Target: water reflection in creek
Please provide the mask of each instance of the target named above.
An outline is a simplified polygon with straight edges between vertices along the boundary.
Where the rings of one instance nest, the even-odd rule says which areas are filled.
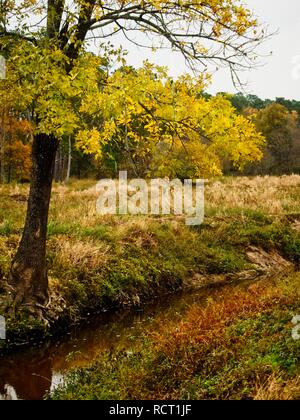
[[[63,338],[44,344],[40,347],[36,346],[20,349],[11,355],[0,357],[0,399],[14,399],[37,400],[42,399],[46,392],[56,386],[62,381],[64,374],[72,368],[85,366],[92,362],[101,351],[128,347],[137,341],[142,331],[151,330],[157,321],[162,322],[166,319],[173,319],[180,318],[189,306],[194,303],[204,304],[211,291],[198,291],[164,298],[153,304],[145,306],[142,310],[121,311],[113,314],[101,314],[79,328],[75,328]]]

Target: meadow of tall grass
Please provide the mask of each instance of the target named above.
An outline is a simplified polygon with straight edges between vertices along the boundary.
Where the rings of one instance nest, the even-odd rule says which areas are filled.
[[[118,306],[138,305],[158,295],[181,289],[195,274],[206,275],[236,273],[254,267],[247,257],[247,248],[254,246],[269,251],[276,249],[283,257],[295,264],[299,264],[300,254],[299,211],[300,207],[300,175],[282,177],[226,178],[207,182],[205,189],[205,220],[201,226],[187,227],[182,216],[136,216],[98,215],[96,209],[96,182],[92,180],[72,180],[69,185],[54,184],[48,230],[48,243],[47,260],[53,311],[49,316],[50,323],[60,320],[69,323],[77,322],[88,313]],[[28,185],[0,185],[0,292],[4,298],[11,260],[20,238],[25,215]],[[28,322],[12,321],[13,337],[27,333]]]

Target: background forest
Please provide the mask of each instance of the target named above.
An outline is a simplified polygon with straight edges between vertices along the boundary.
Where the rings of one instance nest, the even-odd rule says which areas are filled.
[[[253,163],[242,171],[237,171],[229,160],[224,159],[222,163],[223,171],[225,175],[240,173],[246,175],[278,175],[296,173],[300,173],[300,101],[278,98],[274,100],[268,99],[262,99],[255,95],[239,93],[235,94],[221,93],[219,95],[229,100],[237,112],[255,123],[257,131],[263,134],[266,140],[263,150],[263,157],[261,161]],[[61,182],[68,181],[70,177],[81,179],[88,177],[100,179],[108,176],[112,177],[117,176],[119,170],[126,168],[131,176],[142,176],[154,174],[151,166],[156,154],[161,153],[157,148],[150,151],[144,143],[142,151],[136,141],[125,141],[125,130],[122,131],[123,139],[113,137],[105,146],[101,157],[97,158],[95,153],[86,154],[74,146],[74,139],[67,137],[61,143],[56,155],[55,166],[55,182]],[[31,145],[32,141],[30,117],[29,113],[18,114],[13,108],[8,108],[2,105],[1,110],[1,123],[0,127],[1,151],[0,167],[1,171],[1,183],[22,182],[28,182],[30,178],[31,160]],[[210,94],[199,91],[196,95],[212,98]],[[177,176],[184,178],[194,174],[181,172]],[[145,127],[139,125],[138,130],[142,135]],[[167,171],[162,175],[169,175]],[[102,121],[98,121],[99,127]]]

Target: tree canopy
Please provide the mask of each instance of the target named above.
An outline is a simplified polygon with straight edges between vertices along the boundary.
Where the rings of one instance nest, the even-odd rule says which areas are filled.
[[[1,9],[0,46],[7,56],[7,78],[1,85],[1,96],[6,103],[8,95],[17,99],[14,103],[15,108],[30,115],[34,132],[61,139],[67,136],[75,136],[77,148],[87,153],[101,155],[103,147],[113,140],[119,140],[129,152],[133,163],[135,153],[150,159],[150,168],[157,167],[156,173],[181,173],[180,167],[190,168],[186,172],[193,176],[216,174],[221,172],[221,158],[231,159],[239,169],[246,163],[261,158],[260,147],[263,140],[248,120],[234,114],[234,110],[224,98],[207,99],[199,95],[204,89],[209,76],[205,70],[208,62],[227,64],[231,70],[233,78],[237,78],[237,71],[255,61],[256,56],[252,49],[264,39],[264,33],[251,13],[238,0],[182,1],[98,1],[94,0],[71,2],[61,0],[31,1],[3,3]],[[185,56],[188,62],[202,64],[202,71],[197,77],[185,76],[174,82],[169,78],[165,69],[153,68],[148,64],[136,71],[119,70],[109,75],[103,70],[114,55],[125,65],[121,50],[102,43],[97,54],[88,51],[88,37],[103,40],[117,32],[122,32],[128,38],[137,30],[151,34],[151,46],[170,47],[179,51]]]
[[[151,36],[150,47],[170,47],[181,52],[190,63],[200,62],[206,68],[208,60],[225,64],[230,66],[232,73],[236,76],[237,69],[249,66],[257,56],[256,46],[266,38],[265,28],[261,28],[250,10],[246,8],[240,0],[159,1],[157,0],[143,1],[105,0],[107,1],[91,0],[68,1],[64,0],[29,0],[17,1],[1,1],[0,18],[0,36],[2,40],[21,38],[37,46],[45,43],[45,39],[51,40],[51,46],[55,45],[71,58],[77,58],[82,44],[92,38],[105,39],[119,32],[123,33],[126,38],[135,42],[134,34],[137,30]]]

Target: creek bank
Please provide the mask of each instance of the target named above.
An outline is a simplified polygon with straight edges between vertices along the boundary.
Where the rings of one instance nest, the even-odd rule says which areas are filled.
[[[217,274],[205,274],[193,273],[190,277],[180,281],[169,282],[160,285],[154,289],[147,290],[147,293],[138,293],[131,295],[124,292],[118,295],[116,300],[112,302],[105,308],[96,308],[100,312],[113,311],[119,309],[124,309],[133,307],[138,308],[145,304],[147,304],[156,299],[168,295],[189,290],[197,290],[203,288],[209,288],[213,286],[235,284],[240,282],[249,281],[271,277],[274,275],[279,276],[294,271],[296,268],[295,264],[286,259],[276,250],[266,251],[261,248],[251,246],[246,250],[245,254],[253,268],[235,273]],[[62,319],[66,319],[67,305],[63,298],[57,294],[56,290],[52,290],[47,313],[50,326],[54,325]],[[89,312],[76,321],[79,323],[91,314]]]
[[[204,301],[190,305],[184,313],[179,312],[176,318],[159,320],[155,322],[152,329],[143,328],[138,338],[142,345],[134,342],[124,351],[123,347],[107,351],[98,355],[93,363],[83,366],[78,366],[64,377],[64,382],[50,394],[47,398],[69,400],[148,400],[209,400],[258,400],[298,400],[300,393],[300,341],[292,337],[293,319],[300,309],[300,272],[293,272],[288,275],[276,276],[263,280],[229,285],[209,290]],[[188,292],[189,297],[197,294]]]
[[[277,250],[266,251],[261,248],[252,246],[247,249],[246,254],[249,261],[253,264],[253,268],[249,270],[244,270],[240,272],[236,273],[221,274],[217,275],[212,274],[210,275],[194,274],[191,278],[184,282],[184,288],[189,287],[196,289],[218,285],[223,285],[236,283],[245,281],[249,281],[271,277],[275,275],[277,276],[294,271],[296,267],[295,264],[289,261],[279,254]]]
[[[65,334],[75,326],[84,324],[90,317],[98,314],[133,308],[137,309],[141,307],[165,296],[187,291],[195,291],[201,289],[206,289],[219,287],[227,285],[256,281],[293,272],[296,268],[295,264],[289,261],[285,258],[275,249],[268,251],[258,247],[250,246],[245,250],[245,256],[252,268],[235,273],[217,274],[208,274],[192,273],[189,278],[179,281],[175,278],[173,283],[170,281],[160,285],[155,284],[155,288],[147,288],[146,294],[142,289],[141,293],[136,292],[132,295],[124,292],[119,294],[116,300],[107,303],[106,307],[87,308],[80,316],[77,316],[75,321],[71,319],[68,306],[66,301],[56,288],[50,288],[50,300],[45,312],[47,321],[46,325],[33,320],[24,318],[21,322],[13,320],[9,322],[8,338],[4,343],[2,340],[2,348],[0,347],[2,354],[15,348],[35,343],[41,343],[47,339],[54,339]]]

